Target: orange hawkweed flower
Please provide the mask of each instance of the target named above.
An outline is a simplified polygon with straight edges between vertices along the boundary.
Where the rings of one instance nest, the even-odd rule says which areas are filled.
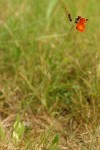
[[[85,24],[87,20],[88,22],[88,19],[83,18],[79,17],[75,19],[77,20],[76,24],[76,29],[81,32],[83,32],[85,29]]]

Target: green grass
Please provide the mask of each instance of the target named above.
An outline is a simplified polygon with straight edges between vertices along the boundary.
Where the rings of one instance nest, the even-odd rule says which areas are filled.
[[[85,150],[92,150],[96,148],[98,150],[100,149],[100,104],[100,53],[99,49],[100,45],[99,38],[100,40],[100,20],[99,14],[100,6],[98,0],[90,0],[89,2],[82,0],[78,1],[68,0],[41,0],[43,1],[36,0],[32,1],[24,0],[19,1],[7,0],[1,0],[0,5],[0,149],[10,149],[41,150],[43,149],[48,150],[80,149]],[[86,23],[86,30],[82,33],[78,32],[74,26],[70,32],[70,30],[73,24],[68,20],[66,12],[71,13],[73,20],[79,15],[90,20]],[[19,141],[14,140],[13,133],[16,131],[19,137]],[[14,124],[19,121],[18,126],[14,130]],[[15,118],[19,114],[20,121]],[[64,43],[61,46],[61,42],[65,39]]]

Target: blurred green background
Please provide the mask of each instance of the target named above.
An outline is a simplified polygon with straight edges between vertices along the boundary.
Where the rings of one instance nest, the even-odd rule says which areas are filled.
[[[100,20],[99,11],[100,9],[99,0],[94,0],[86,1],[82,0],[78,1],[68,0],[36,0],[32,1],[26,0],[16,0],[18,1],[10,0],[1,0],[0,5],[0,100],[0,107],[4,118],[10,114],[8,113],[14,113],[19,112],[23,113],[27,112],[30,113],[35,114],[39,113],[42,106],[48,110],[51,114],[56,112],[60,113],[64,112],[71,115],[72,118],[74,116],[78,119],[82,120],[86,122],[91,120],[92,121],[96,120],[98,124],[99,111],[100,107],[100,85],[99,87],[100,79],[100,41],[99,43],[100,35]],[[57,50],[59,47],[61,42],[65,39],[75,19],[78,15],[84,18],[88,18],[89,20],[86,24],[86,30],[82,33],[78,32],[74,26],[58,53]],[[73,22],[69,22],[67,15],[68,11],[70,13],[73,19]],[[93,112],[91,116],[92,110]]]
[[[100,0],[94,0],[50,0],[1,0],[0,3],[0,150],[9,149],[9,144],[11,149],[21,149],[30,150],[34,148],[34,150],[41,149],[50,150],[54,150],[67,149],[78,149],[87,150],[100,149],[99,134],[100,136]],[[85,31],[81,33],[76,30],[76,25],[74,22],[77,16],[89,19],[86,23]],[[71,14],[73,20],[71,23],[68,18],[68,13]],[[1,138],[3,143],[1,147]]]

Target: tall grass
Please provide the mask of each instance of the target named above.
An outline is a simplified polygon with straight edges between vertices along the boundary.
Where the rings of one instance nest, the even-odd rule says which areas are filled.
[[[99,49],[100,27],[99,10],[100,8],[98,0],[90,0],[89,2],[81,0],[76,2],[71,0],[53,0],[49,1],[45,0],[40,1],[38,0],[31,1],[25,0],[18,1],[8,0],[10,1],[1,0],[0,7],[0,77],[0,109],[1,123],[6,122],[8,128],[16,120],[9,117],[14,113],[15,117],[18,112],[20,115],[22,120],[31,120],[32,115],[39,116],[48,116],[45,120],[49,117],[53,117],[61,121],[62,127],[66,126],[69,128],[75,125],[75,130],[76,130],[78,123],[86,129],[88,128],[93,129],[98,129],[100,114],[99,115],[100,106],[99,102],[100,96],[100,58]],[[71,13],[73,20],[79,15],[89,19],[87,23],[85,32],[81,33],[76,30],[74,24],[68,21],[67,13]],[[53,120],[51,120],[48,124],[52,124]],[[10,118],[8,121],[8,125],[6,118]],[[62,134],[67,135],[63,131]],[[66,132],[65,128],[62,129]]]

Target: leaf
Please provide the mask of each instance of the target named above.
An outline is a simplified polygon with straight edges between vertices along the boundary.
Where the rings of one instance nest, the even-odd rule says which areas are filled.
[[[0,124],[0,140],[5,140],[5,136],[6,137],[4,132]]]
[[[50,0],[47,10],[47,14],[46,15],[47,19],[49,19],[52,13],[55,9],[56,5],[58,4],[59,0]]]
[[[14,126],[14,129],[12,135],[15,142],[17,142],[22,139],[23,135],[25,131],[25,127],[24,123],[21,122],[19,116],[17,116],[17,118],[15,122],[13,128]]]
[[[18,61],[21,53],[21,49],[20,51],[19,47],[15,47],[17,48],[14,50],[14,57],[16,61]]]
[[[56,134],[52,142],[53,146],[54,145],[59,141],[59,136],[60,135]]]

